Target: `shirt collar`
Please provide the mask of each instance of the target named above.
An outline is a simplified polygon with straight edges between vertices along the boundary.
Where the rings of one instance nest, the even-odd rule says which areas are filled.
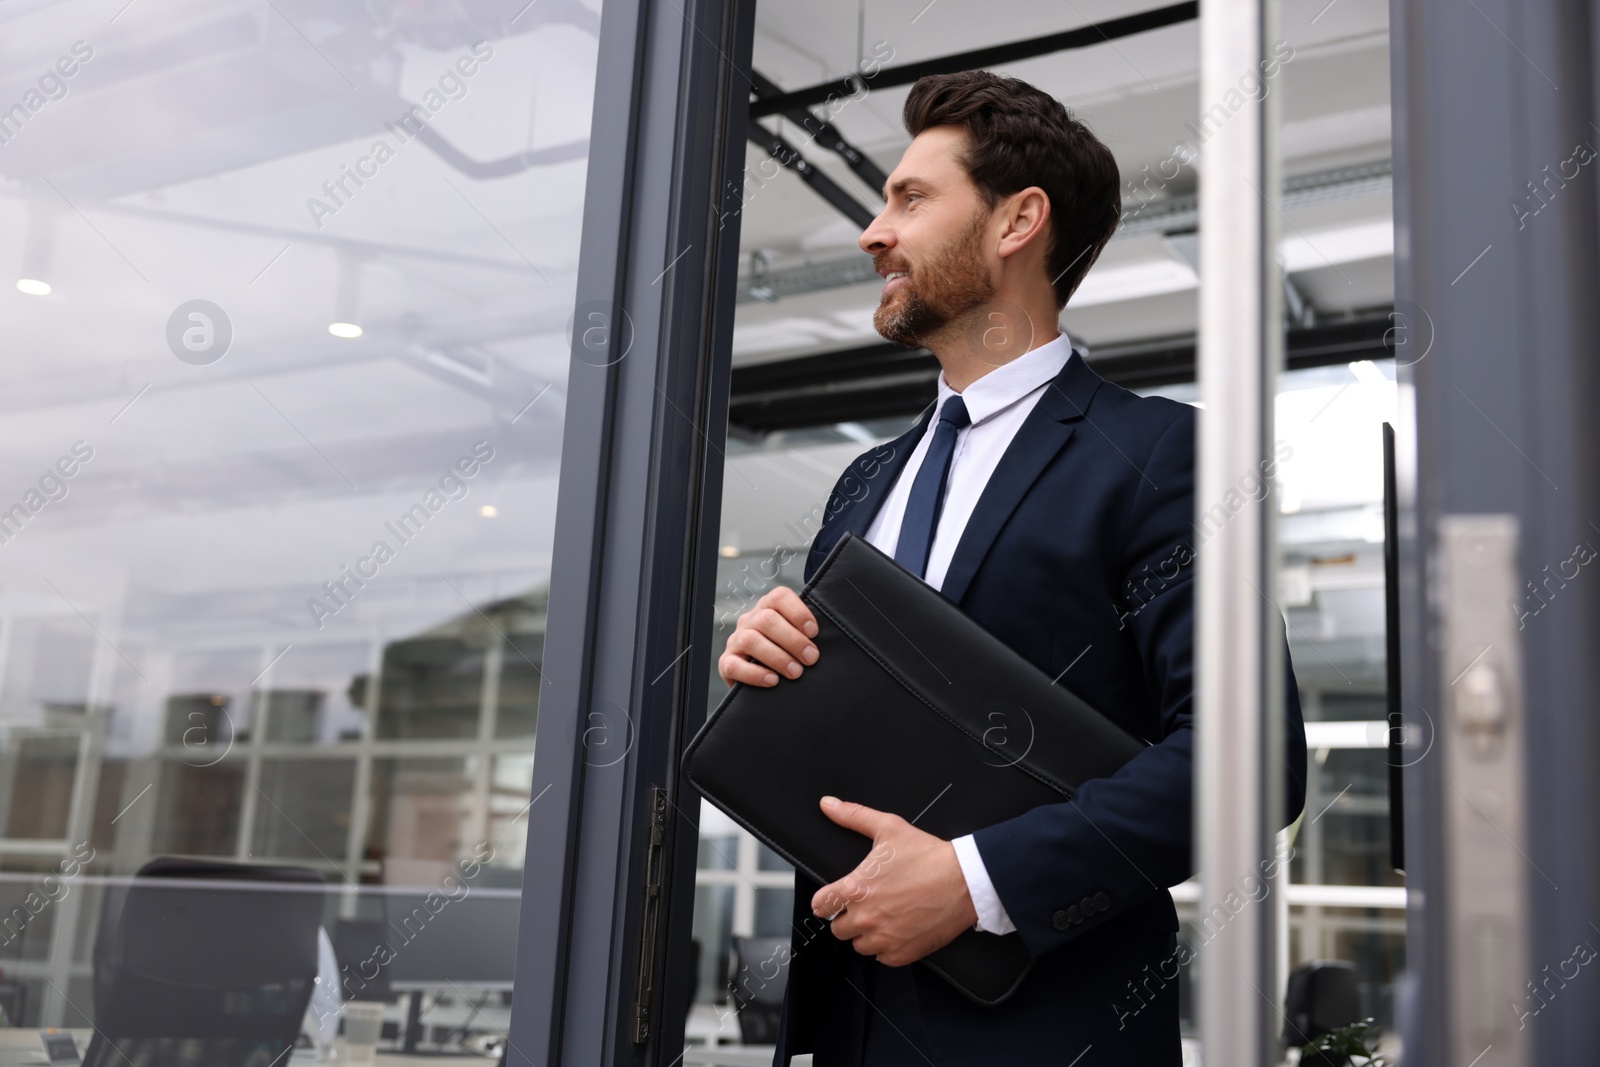
[[[1072,353],[1071,341],[1062,331],[1057,337],[990,371],[972,383],[961,393],[972,424],[977,424],[1009,407],[1059,375]],[[942,370],[938,380],[938,410],[942,410],[946,400],[957,393],[947,384]]]

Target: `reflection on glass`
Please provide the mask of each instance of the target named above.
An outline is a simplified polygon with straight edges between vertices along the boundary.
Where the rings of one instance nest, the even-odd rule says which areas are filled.
[[[1335,727],[1312,744],[1308,793],[1288,875],[1296,893],[1336,900],[1351,887],[1379,891],[1383,907],[1360,910],[1311,903],[1291,905],[1290,966],[1320,957],[1357,960],[1364,1008],[1385,1021],[1404,936],[1403,879],[1389,867],[1387,777],[1385,738],[1381,423],[1396,417],[1393,361],[1294,370],[1280,377],[1275,423],[1282,559],[1278,605],[1287,617],[1289,642],[1307,723]],[[909,419],[775,431],[758,441],[730,441],[718,564],[715,647],[720,648],[739,617],[776,583],[800,586],[806,549],[837,471],[868,447],[904,432]],[[731,895],[726,913],[696,913],[695,937],[709,946],[733,936],[786,933],[794,891],[776,882],[789,869],[781,859],[709,806],[702,805],[698,884],[703,894],[714,887]],[[1201,952],[1207,939],[1196,923],[1197,884],[1175,887],[1186,943]],[[1192,967],[1185,966],[1178,977],[1183,1026],[1193,1029]],[[1199,392],[1193,382],[1139,390],[1193,404]],[[708,693],[713,707],[728,691],[715,677]],[[1196,527],[1199,544],[1217,527]],[[780,470],[782,490],[768,490]]]
[[[778,871],[789,872],[794,868],[784,860],[775,852],[764,844],[757,842],[758,854],[758,868],[763,871]]]
[[[526,817],[532,802],[529,796],[533,757],[532,753],[513,753],[494,757],[489,797],[489,840],[494,850],[493,865],[521,870],[525,862],[527,827]]]
[[[4,837],[11,839],[51,840],[65,838],[77,766],[79,735],[76,731],[44,729],[33,730],[24,727],[10,730],[0,751],[0,791],[0,825],[4,826]]]
[[[1333,885],[1402,886],[1405,880],[1392,868],[1389,843],[1388,754],[1384,748],[1320,750],[1311,754],[1306,817],[1291,863],[1291,875],[1296,882]]]
[[[155,855],[231,856],[236,853],[248,766],[239,761],[230,761],[211,766],[194,766],[170,759],[158,766],[148,795],[139,799],[151,802],[152,818],[137,825],[149,835],[148,853]]]
[[[756,893],[755,906],[754,936],[761,937],[790,936],[793,930],[792,915],[794,892],[793,887],[784,889],[758,889]]]
[[[700,1002],[721,1002],[727,995],[726,983],[732,934],[733,888],[728,886],[698,886],[696,890],[693,925],[700,948],[699,972],[694,999]]]
[[[1405,966],[1405,923],[1403,913],[1397,911],[1336,907],[1307,907],[1291,909],[1291,950],[1295,959],[1338,959],[1355,963],[1361,1017],[1374,1017],[1385,1029],[1395,1025],[1394,1003],[1396,982]]]
[[[372,818],[367,835],[367,858],[378,861],[409,860],[447,862],[461,854],[472,832],[472,804],[476,774],[473,760],[462,758],[375,759],[372,768]]]
[[[254,858],[320,860],[344,853],[350,828],[350,810],[356,768],[355,761],[347,759],[269,759],[261,762],[251,853]]]
[[[121,7],[66,0],[8,14],[0,49],[0,159],[0,309],[12,358],[0,366],[0,876],[0,1012],[10,1026],[78,1026],[125,1011],[128,991],[174,964],[161,945],[106,927],[120,893],[142,907],[175,881],[226,931],[242,900],[294,899],[294,882],[330,887],[311,908],[273,907],[277,934],[213,959],[179,938],[179,969],[210,989],[296,990],[273,1025],[247,1038],[275,1057],[297,1038],[325,930],[340,968],[322,987],[383,1001],[386,1022],[404,1023],[410,988],[429,993],[419,1039],[433,1051],[487,1050],[504,1026],[533,753],[600,2],[510,9],[477,0],[455,3],[186,0]],[[391,918],[407,935],[382,975],[374,958]]]

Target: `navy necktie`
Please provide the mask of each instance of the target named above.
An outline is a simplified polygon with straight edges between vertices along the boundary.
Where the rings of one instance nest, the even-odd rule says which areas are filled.
[[[915,478],[907,501],[894,557],[898,563],[920,577],[924,575],[948,480],[948,474],[958,432],[971,421],[962,397],[956,394],[945,401],[938,415],[932,439]]]

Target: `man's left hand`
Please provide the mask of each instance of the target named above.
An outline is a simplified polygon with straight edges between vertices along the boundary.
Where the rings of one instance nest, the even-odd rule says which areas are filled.
[[[825,796],[820,803],[823,813],[835,823],[871,838],[873,850],[851,874],[821,889],[813,896],[812,911],[822,919],[839,912],[830,925],[834,936],[851,942],[855,951],[894,968],[912,963],[945,945],[977,922],[976,913],[952,843],[920,830],[899,816]]]

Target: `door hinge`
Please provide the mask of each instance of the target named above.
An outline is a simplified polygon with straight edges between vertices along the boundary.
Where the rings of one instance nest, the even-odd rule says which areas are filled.
[[[666,841],[668,800],[666,789],[652,788],[650,794],[649,827],[644,886],[645,895],[641,919],[639,962],[634,1003],[634,1044],[647,1043],[651,1032],[653,1003],[655,999],[654,978],[662,887],[664,846]]]

